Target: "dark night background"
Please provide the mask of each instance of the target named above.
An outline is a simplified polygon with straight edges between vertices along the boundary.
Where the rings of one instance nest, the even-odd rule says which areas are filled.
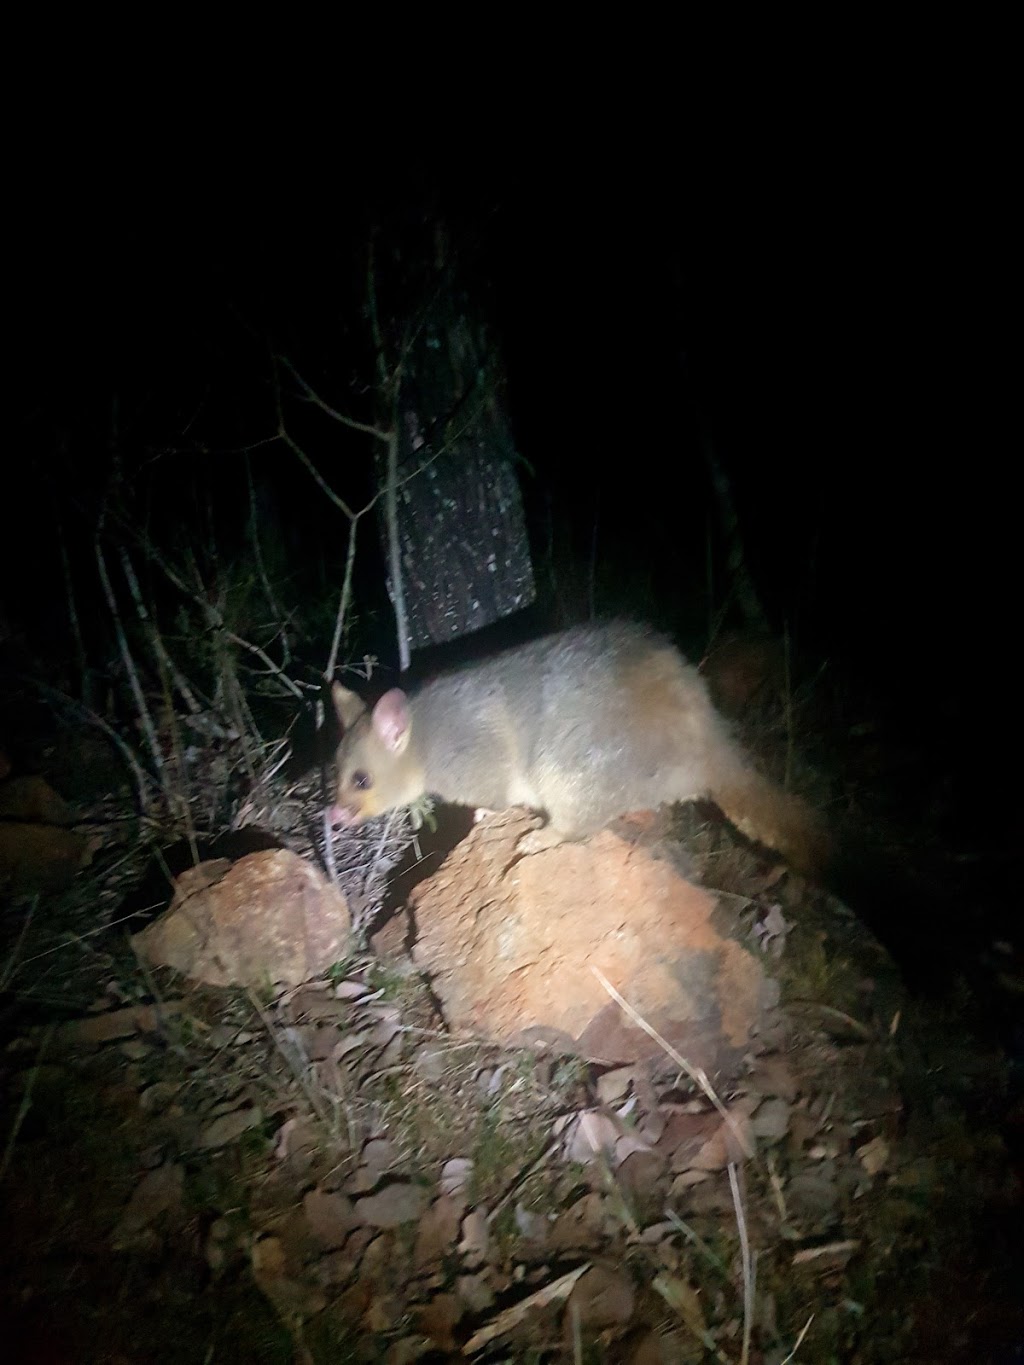
[[[60,521],[87,616],[102,617],[88,546],[115,448],[156,539],[170,546],[185,540],[209,497],[227,555],[247,516],[246,451],[265,528],[286,554],[295,606],[321,596],[328,621],[344,561],[345,525],[275,434],[269,353],[285,354],[329,402],[361,420],[372,419],[373,358],[365,309],[366,246],[372,230],[411,275],[431,258],[438,223],[502,359],[538,580],[551,542],[597,570],[596,610],[650,617],[698,658],[708,639],[708,537],[719,598],[727,585],[723,541],[697,434],[708,429],[731,485],[748,560],[775,630],[786,628],[807,671],[823,663],[853,701],[836,726],[869,721],[887,741],[914,748],[923,786],[945,781],[947,832],[973,850],[1006,854],[1015,828],[1016,442],[1004,415],[1011,354],[1005,266],[1009,190],[979,146],[952,130],[924,141],[911,129],[773,143],[722,158],[713,170],[644,146],[601,152],[552,146],[541,160],[514,153],[348,165],[332,186],[299,170],[169,165],[163,185],[94,169],[20,199],[8,322],[15,382],[9,422],[2,598],[12,625],[53,668],[67,651],[65,597],[55,525]],[[357,434],[298,416],[296,430],[328,482],[355,502],[372,487],[368,442]],[[395,658],[374,534],[364,536],[357,580],[365,643]],[[296,648],[312,669],[323,666],[328,638],[306,636]]]
[[[1017,368],[1015,169],[995,135],[998,97],[968,118],[952,73],[950,91],[909,95],[897,118],[875,112],[870,81],[851,83],[846,115],[826,121],[810,100],[786,126],[749,108],[738,135],[723,136],[727,91],[696,124],[667,109],[613,130],[590,129],[587,105],[529,151],[461,118],[444,127],[426,95],[397,135],[365,111],[329,154],[269,134],[277,91],[248,92],[266,103],[259,148],[245,142],[246,104],[234,130],[148,140],[125,122],[108,140],[69,126],[61,154],[28,152],[11,181],[5,312],[10,389],[0,501],[0,696],[25,697],[25,677],[75,697],[84,691],[67,610],[72,581],[90,668],[103,683],[93,704],[144,756],[97,572],[94,542],[103,507],[119,506],[142,538],[176,565],[200,544],[209,583],[247,571],[250,484],[282,611],[294,614],[289,669],[317,696],[345,565],[347,524],[277,434],[274,357],[286,357],[327,402],[360,422],[374,421],[374,349],[367,308],[367,245],[373,239],[386,322],[398,329],[440,277],[433,260],[441,247],[500,360],[540,600],[522,619],[487,629],[485,647],[587,616],[590,572],[596,613],[649,619],[699,661],[729,584],[728,549],[700,441],[709,434],[734,498],[746,558],[774,634],[791,642],[796,678],[811,698],[794,737],[838,827],[854,811],[866,841],[865,876],[834,887],[890,948],[911,991],[949,1012],[951,1034],[994,1040],[1006,1062],[1007,1094],[993,1097],[1012,1162],[1019,1166],[1022,1069],[1018,863],[1022,811],[1019,701],[1019,436],[1009,389]],[[277,367],[286,424],[336,493],[360,506],[376,487],[372,442],[312,411]],[[398,661],[377,524],[361,527],[349,658],[375,651],[389,669]],[[0,746],[16,772],[35,771],[32,724],[57,725],[60,709],[32,698],[32,712],[0,714]],[[138,550],[143,592],[168,641],[194,648],[174,593]],[[281,695],[269,734],[312,735],[312,709]],[[249,617],[259,642],[276,641],[278,622]],[[943,1076],[922,1081],[941,1104]],[[736,609],[714,626],[743,627]]]

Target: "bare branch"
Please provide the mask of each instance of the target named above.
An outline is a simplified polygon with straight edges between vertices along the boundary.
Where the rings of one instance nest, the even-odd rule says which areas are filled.
[[[149,710],[121,621],[117,603],[108,574],[102,549],[97,539],[95,550],[100,579],[112,617],[119,650],[135,702],[140,724],[164,793],[169,796],[169,789],[156,729]]]
[[[292,451],[307,470],[320,489],[339,510],[347,517],[351,519],[357,515],[351,508],[345,500],[335,493],[323,478],[311,460],[305,452],[291,436],[283,425],[280,431],[280,437]]]
[[[62,523],[58,516],[56,523],[69,618],[74,642],[80,677],[80,686],[83,692],[83,696],[87,696],[89,669],[77,606],[73,577]]]
[[[122,545],[119,552],[123,571],[140,621],[152,648],[182,697],[192,715],[200,714],[204,708],[196,698],[189,682],[171,658],[143,600],[136,574],[126,549]]]
[[[150,805],[146,786],[157,787],[155,780],[141,768],[133,752],[117,732],[100,716],[83,703],[48,685],[35,678],[18,674],[19,680],[36,689],[44,696],[59,705],[70,709],[103,732],[115,747],[129,768],[134,778],[137,792],[139,814],[145,816],[150,814]]]
[[[334,420],[351,429],[374,437],[382,441],[387,441],[387,433],[380,430],[373,425],[361,422],[342,413],[326,402],[303,377],[286,356],[276,356],[275,358],[292,376],[301,388],[309,401]]]
[[[397,427],[393,427],[388,447],[386,494],[386,516],[390,585],[398,640],[400,671],[407,672],[410,661],[409,636],[398,528],[397,499],[397,469],[398,447]]]
[[[283,669],[272,660],[260,646],[255,645],[230,631],[224,631],[225,638],[241,648],[257,656],[265,665],[268,671],[280,680],[285,687],[294,695],[302,700],[304,695],[298,685],[285,673]]]
[[[345,568],[328,661],[325,670],[325,678],[329,680],[333,678],[344,630],[344,625],[351,600],[356,546],[356,536],[359,519],[358,515],[350,519],[349,536]]]
[[[250,535],[257,567],[258,575],[269,605],[274,620],[278,622],[286,622],[289,616],[282,611],[277,602],[265,567],[257,517],[257,506],[250,459],[246,452],[245,466],[250,508]],[[286,628],[282,627],[280,631],[285,665],[291,661]]]

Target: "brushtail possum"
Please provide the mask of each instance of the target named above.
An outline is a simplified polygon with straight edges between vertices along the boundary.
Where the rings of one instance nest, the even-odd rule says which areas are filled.
[[[710,798],[743,834],[780,852],[798,871],[815,872],[823,842],[810,810],[755,771],[710,702],[703,679],[669,642],[637,624],[616,623],[572,628],[440,676],[409,695],[394,688],[369,711],[358,696],[335,682],[331,692],[343,735],[337,754],[337,802],[331,813],[335,824],[353,825],[431,793],[450,803],[497,809],[523,804],[546,816],[546,826],[528,835],[520,847],[527,852],[593,834],[619,815],[676,801]]]

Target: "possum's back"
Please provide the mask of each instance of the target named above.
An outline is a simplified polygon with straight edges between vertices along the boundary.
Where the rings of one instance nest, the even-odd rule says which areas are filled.
[[[528,804],[549,812],[552,822],[568,834],[587,834],[623,812],[697,795],[707,790],[709,762],[731,762],[728,740],[697,673],[666,640],[638,625],[614,624],[579,627],[513,650],[430,684],[419,697],[423,720],[433,748],[457,789],[490,792],[479,804]],[[486,753],[493,770],[484,775],[478,765]]]

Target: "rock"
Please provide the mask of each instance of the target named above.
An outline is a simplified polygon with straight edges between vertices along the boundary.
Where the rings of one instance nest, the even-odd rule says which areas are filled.
[[[482,821],[452,853],[437,874],[417,887],[412,898],[419,937],[412,954],[419,969],[428,975],[450,1026],[510,1044],[541,1035],[559,1037],[586,1057],[615,1066],[663,1054],[658,1043],[630,1021],[590,969],[597,968],[649,1024],[692,1063],[710,1073],[735,1074],[753,1032],[778,997],[777,984],[767,976],[762,962],[718,926],[724,919],[713,896],[685,880],[668,860],[607,831],[582,844],[565,844],[527,857],[516,856],[515,844],[528,825],[521,813],[508,813]]]
[[[220,859],[187,870],[177,879],[175,897],[167,913],[132,939],[137,950],[148,962],[170,966],[192,979],[214,986],[243,985],[264,988],[268,983],[294,985],[322,973],[348,954],[350,943],[350,916],[343,896],[310,864],[289,851],[277,849],[252,854],[231,865]]]
[[[13,819],[28,822],[64,826],[71,823],[71,812],[63,799],[41,776],[29,776],[11,778],[0,783],[0,819]]]
[[[69,886],[80,869],[88,865],[92,855],[88,842],[82,835],[54,824],[39,824],[13,820],[0,820],[0,891],[7,890],[15,894],[45,893],[62,890]]]

